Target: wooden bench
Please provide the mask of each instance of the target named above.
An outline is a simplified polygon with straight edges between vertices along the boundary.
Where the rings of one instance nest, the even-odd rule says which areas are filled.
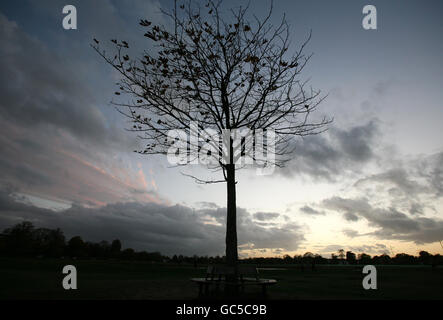
[[[199,285],[199,297],[208,296],[210,286],[215,286],[216,292],[218,292],[220,285],[229,286],[239,287],[243,293],[246,286],[254,285],[261,286],[263,297],[267,297],[267,287],[276,284],[278,280],[272,279],[260,279],[258,270],[255,266],[247,265],[237,265],[237,281],[232,281],[232,278],[235,274],[235,268],[222,265],[209,265],[206,271],[206,276],[203,278],[192,278],[191,281]]]

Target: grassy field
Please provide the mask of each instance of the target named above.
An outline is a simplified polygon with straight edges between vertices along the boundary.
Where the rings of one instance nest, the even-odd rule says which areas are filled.
[[[165,299],[197,299],[198,288],[188,280],[192,277],[202,277],[205,271],[204,265],[197,268],[187,265],[166,265],[137,262],[102,261],[85,261],[33,259],[10,259],[0,258],[0,299]],[[443,270],[441,266],[434,271],[428,266],[377,266],[378,280],[378,290],[363,290],[362,285],[362,266],[318,266],[316,271],[301,271],[297,266],[283,265],[284,270],[260,270],[261,277],[279,279],[278,285],[269,288],[269,299],[275,300],[286,299],[443,299]],[[69,264],[76,266],[78,274],[78,290],[63,290],[62,285],[62,267]],[[258,297],[259,288],[248,288],[247,297]]]

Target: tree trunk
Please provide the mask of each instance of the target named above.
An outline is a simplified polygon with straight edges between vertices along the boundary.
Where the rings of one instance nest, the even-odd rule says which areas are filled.
[[[237,245],[236,213],[236,192],[235,169],[235,164],[227,164],[227,202],[226,239],[226,259],[227,265],[236,268],[238,256]]]

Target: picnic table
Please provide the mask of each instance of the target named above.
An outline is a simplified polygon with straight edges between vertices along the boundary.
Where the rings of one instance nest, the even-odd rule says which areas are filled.
[[[246,286],[261,286],[263,297],[267,297],[267,287],[276,284],[278,280],[272,279],[260,279],[258,270],[255,266],[247,265],[238,265],[236,274],[234,267],[223,265],[208,265],[206,272],[206,276],[201,278],[192,278],[191,281],[198,284],[199,288],[199,297],[208,296],[210,286],[211,287],[215,287],[217,293],[219,291],[220,285],[224,285],[225,288],[230,286],[241,289],[243,293]],[[237,274],[237,278],[233,282],[232,277]]]

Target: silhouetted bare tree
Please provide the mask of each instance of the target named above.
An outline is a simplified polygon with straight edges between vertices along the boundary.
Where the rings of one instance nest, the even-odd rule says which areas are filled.
[[[336,252],[338,252],[338,256],[342,261],[345,257],[345,253],[344,249],[340,249]]]
[[[127,94],[134,99],[124,103],[114,103],[119,111],[133,122],[131,130],[139,132],[139,137],[147,142],[145,149],[137,151],[143,154],[166,154],[177,140],[168,139],[168,132],[179,130],[203,132],[201,141],[183,138],[187,151],[181,166],[196,160],[192,150],[205,150],[205,156],[216,159],[206,166],[215,172],[223,172],[223,178],[210,180],[190,176],[200,183],[227,183],[227,211],[226,254],[227,263],[235,267],[237,259],[236,198],[236,170],[245,166],[238,164],[238,160],[245,155],[245,140],[239,145],[234,145],[234,137],[227,138],[228,145],[219,144],[219,139],[227,130],[240,129],[249,130],[253,133],[275,130],[275,150],[264,144],[266,151],[274,153],[274,160],[253,158],[256,164],[263,167],[271,165],[281,166],[287,161],[294,150],[291,140],[296,136],[305,136],[322,132],[331,120],[324,117],[314,121],[308,118],[324,98],[318,91],[306,87],[307,82],[300,79],[299,75],[311,57],[303,53],[310,36],[289,55],[290,39],[289,26],[284,17],[277,26],[271,25],[272,3],[268,15],[262,20],[253,15],[251,23],[247,21],[248,7],[229,10],[230,15],[222,15],[220,2],[209,1],[203,8],[190,1],[182,4],[175,2],[174,10],[162,12],[172,20],[172,28],[152,24],[146,20],[141,20],[139,24],[146,28],[144,36],[153,41],[155,50],[146,51],[139,57],[130,57],[128,42],[112,39],[116,52],[109,56],[100,46],[100,42],[94,38],[93,48],[122,75],[116,95]],[[206,151],[204,144],[210,144],[216,152]],[[219,154],[228,154],[227,162],[219,159]],[[197,128],[191,126],[191,122],[198,123]],[[258,144],[254,139],[253,148]]]

